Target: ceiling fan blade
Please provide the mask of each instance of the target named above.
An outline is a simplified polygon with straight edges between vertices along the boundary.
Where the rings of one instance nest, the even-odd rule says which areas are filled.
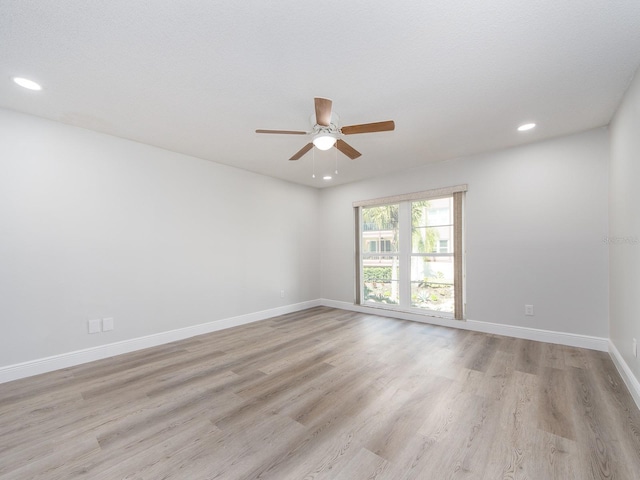
[[[257,132],[255,133],[277,134],[287,134],[302,135],[307,134],[307,132],[301,131],[280,130],[269,130],[259,129],[255,131]]]
[[[395,125],[394,121],[389,121],[377,122],[365,124],[353,125],[349,126],[345,126],[341,128],[341,132],[345,135],[367,133],[387,131],[392,131],[395,129]]]
[[[361,156],[361,153],[356,150],[351,146],[339,138],[336,142],[336,148],[341,152],[353,160]]]
[[[313,143],[309,143],[306,145],[290,158],[289,160],[298,160],[310,150],[313,148]]]
[[[323,98],[316,97],[314,99],[315,105],[315,109],[316,121],[318,125],[325,126],[329,126],[331,122],[332,106],[332,100]]]

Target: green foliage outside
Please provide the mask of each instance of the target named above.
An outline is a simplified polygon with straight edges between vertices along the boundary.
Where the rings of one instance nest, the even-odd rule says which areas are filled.
[[[392,269],[389,265],[388,267],[364,267],[364,280],[366,283],[377,282],[387,282],[391,279]]]
[[[365,284],[364,287],[364,298],[366,302],[366,300],[373,301],[377,303],[390,304],[397,304],[397,302],[388,297],[392,296],[391,295],[391,291],[385,289],[381,292],[377,293],[372,290]]]
[[[411,213],[412,221],[412,240],[414,252],[432,252],[436,251],[436,245],[439,238],[437,231],[433,229],[416,228],[419,224],[421,226],[426,225],[427,221],[424,217],[430,205],[427,200],[414,202],[411,205],[412,209]],[[397,232],[399,217],[399,210],[398,205],[385,205],[366,208],[362,210],[363,223],[368,224],[375,225],[377,230],[393,230],[393,236],[391,240],[393,246],[392,250],[397,251],[398,241]]]

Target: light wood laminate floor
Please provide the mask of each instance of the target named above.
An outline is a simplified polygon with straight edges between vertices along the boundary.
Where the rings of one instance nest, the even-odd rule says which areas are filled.
[[[320,307],[141,351],[0,385],[0,479],[75,479],[109,480],[132,479],[337,479],[344,480],[371,479],[524,479],[537,480],[640,479],[640,413],[606,353],[464,331]]]

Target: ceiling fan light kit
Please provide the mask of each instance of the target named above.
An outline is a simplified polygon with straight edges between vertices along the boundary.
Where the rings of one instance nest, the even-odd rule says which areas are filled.
[[[336,137],[331,134],[325,133],[319,133],[314,137],[313,142],[314,146],[320,150],[326,151],[332,148],[336,143]]]
[[[353,160],[361,156],[359,152],[339,137],[346,135],[390,131],[395,130],[395,122],[389,121],[338,127],[339,119],[338,115],[332,112],[332,100],[316,96],[314,100],[315,106],[315,116],[311,115],[312,130],[308,132],[289,130],[271,130],[257,129],[256,133],[278,134],[313,135],[312,142],[306,145],[292,156],[289,160],[298,160],[315,146],[320,150],[328,150],[335,146],[342,153]]]

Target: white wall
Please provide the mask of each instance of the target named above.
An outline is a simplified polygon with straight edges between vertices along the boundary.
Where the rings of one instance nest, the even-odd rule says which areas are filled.
[[[603,240],[607,234],[607,181],[609,147],[607,130],[603,128],[522,147],[439,163],[402,173],[324,190],[322,197],[322,297],[330,300],[352,303],[354,298],[353,201],[413,192],[466,183],[470,186],[466,196],[467,294],[467,317],[472,320],[598,337],[608,337],[608,252]],[[534,304],[535,317],[524,316],[524,304]]]
[[[0,367],[54,355],[320,298],[351,303],[354,297],[353,218],[352,201],[468,183],[466,218],[467,264],[467,314],[471,320],[600,337],[608,337],[608,250],[603,240],[607,233],[608,131],[601,129],[517,148],[435,164],[391,176],[318,191],[187,156],[0,109]],[[114,316],[117,329],[97,335],[86,334],[87,319]],[[535,305],[536,316],[524,317],[524,303]],[[622,338],[629,334],[612,324],[612,333]]]
[[[637,385],[640,380],[640,361],[632,355],[632,338],[636,338],[640,343],[640,144],[640,71],[638,71],[611,124],[610,192],[609,196],[610,240],[609,250],[610,270],[610,339],[621,355],[635,377]]]
[[[318,224],[320,195],[318,191],[141,144],[0,109],[0,367],[26,361],[319,298]],[[96,335],[87,335],[88,318],[115,317],[116,330]],[[285,289],[285,299],[280,298],[280,289]]]

